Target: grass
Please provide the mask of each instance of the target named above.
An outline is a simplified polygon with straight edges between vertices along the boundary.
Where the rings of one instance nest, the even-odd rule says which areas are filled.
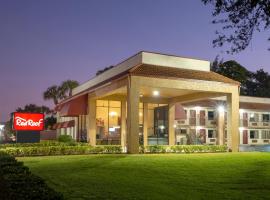
[[[136,199],[148,200],[157,199],[165,200],[174,199],[270,199],[270,153],[217,153],[215,154],[186,154],[182,155],[172,154],[144,155],[94,155],[72,156],[35,157],[17,158],[24,162],[26,166],[30,167],[32,172],[44,178],[50,186],[63,193],[66,199],[119,199],[123,200]]]

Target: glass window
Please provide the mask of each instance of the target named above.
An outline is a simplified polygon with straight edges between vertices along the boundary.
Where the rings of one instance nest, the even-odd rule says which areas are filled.
[[[257,130],[250,130],[250,139],[258,139],[259,137],[259,131]]]
[[[180,129],[180,133],[183,134],[187,134],[187,129]]]
[[[121,108],[119,107],[109,107],[109,135],[112,137],[120,137],[120,133],[121,119]],[[113,104],[113,106],[117,106],[115,105]]]
[[[250,113],[249,118],[250,122],[258,122],[259,120],[258,121],[259,117],[259,114],[257,113]]]
[[[216,138],[216,135],[215,130],[210,130],[212,129],[208,130],[208,138]]]
[[[120,144],[121,126],[121,103],[122,102],[118,101],[97,100],[96,103],[96,118],[97,134],[96,139],[97,137],[97,144],[105,145],[108,144]]]
[[[270,120],[270,115],[268,114],[262,114],[263,122],[269,122]]]
[[[96,102],[96,106],[99,107],[108,107],[108,101],[104,100],[97,100]]]
[[[214,120],[214,111],[208,111],[208,120]]]
[[[151,145],[159,144],[162,145],[167,145],[168,143],[168,106],[161,106],[158,104],[148,104],[148,144]]]
[[[139,144],[142,145],[144,144],[143,135],[143,120],[144,118],[143,113],[144,115],[143,110],[143,103],[139,103]]]
[[[270,130],[262,130],[261,137],[263,139],[270,139]]]

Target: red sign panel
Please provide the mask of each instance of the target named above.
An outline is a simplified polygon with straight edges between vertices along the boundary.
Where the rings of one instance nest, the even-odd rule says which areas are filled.
[[[13,129],[17,131],[23,130],[32,131],[30,130],[36,131],[40,131],[44,129],[44,114],[38,113],[20,113],[16,112],[14,113],[13,114]]]

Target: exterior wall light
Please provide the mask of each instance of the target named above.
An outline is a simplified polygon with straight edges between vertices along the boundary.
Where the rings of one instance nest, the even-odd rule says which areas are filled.
[[[113,112],[113,111],[108,114],[112,117],[117,116],[117,112]]]
[[[225,111],[224,105],[223,107],[222,105],[218,107],[219,114],[220,113],[226,112]]]
[[[154,92],[153,90],[153,96],[159,96],[159,91],[155,90]]]
[[[243,127],[239,127],[239,131],[241,132],[245,129]]]
[[[166,128],[164,127],[166,126],[162,125],[158,127],[162,130]]]

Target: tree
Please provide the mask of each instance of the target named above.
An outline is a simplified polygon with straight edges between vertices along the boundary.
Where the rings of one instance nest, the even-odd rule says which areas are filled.
[[[258,70],[253,75],[253,79],[255,87],[254,88],[254,93],[259,97],[270,97],[270,76],[268,72],[266,72],[262,69]]]
[[[34,104],[28,104],[23,107],[25,108],[18,107],[16,110],[16,112],[19,112],[40,113],[48,114],[54,112],[51,109],[45,106],[38,106]]]
[[[66,93],[68,93],[68,96],[72,96],[72,89],[73,89],[79,85],[78,81],[74,80],[67,80],[63,82],[62,83],[60,87],[65,97],[67,96]]]
[[[53,100],[55,105],[57,105],[59,101],[59,98],[60,100],[63,96],[62,91],[60,91],[60,88],[58,86],[54,85],[48,88],[47,89],[43,94],[44,101],[45,100],[51,100],[51,99]]]
[[[245,49],[249,45],[255,31],[259,32],[263,30],[268,30],[270,27],[270,0],[201,0],[205,5],[210,4],[214,6],[214,10],[211,15],[215,18],[212,22],[214,24],[222,24],[222,31],[216,31],[217,37],[213,42],[214,47],[220,47],[229,42],[231,46],[227,53],[237,53]],[[267,39],[270,40],[270,37]]]
[[[43,94],[44,101],[45,100],[53,100],[53,101],[56,106],[59,102],[59,101],[64,99],[72,95],[72,89],[73,89],[79,85],[78,81],[74,80],[66,80],[65,82],[64,80],[60,86],[54,85],[48,88],[47,89]]]
[[[57,123],[57,121],[56,117],[52,116],[48,116],[50,117],[46,117],[45,120],[45,129],[50,129],[54,126],[53,125]]]
[[[8,136],[9,137],[10,137],[15,135],[15,131],[13,130],[12,129],[12,118],[10,118],[10,120],[6,122],[5,121],[4,131],[4,135]]]
[[[105,69],[99,70],[96,72],[96,76],[97,76],[112,68],[115,66],[112,65],[110,66],[103,68]]]
[[[251,72],[241,65],[235,61],[233,60],[231,60],[224,62],[223,61],[219,62],[216,60],[212,63],[211,70],[215,72],[220,74],[237,81],[241,83],[240,93],[243,95],[247,95],[247,89],[248,91],[247,84],[247,83],[250,79],[251,81],[252,74]]]
[[[227,77],[240,82],[241,83],[240,94],[242,95],[258,97],[270,97],[270,75],[262,69],[259,70],[255,72],[250,71],[245,68],[245,67],[233,60],[228,61],[224,62],[223,61],[219,61],[217,57],[213,63],[211,65],[211,70]]]

